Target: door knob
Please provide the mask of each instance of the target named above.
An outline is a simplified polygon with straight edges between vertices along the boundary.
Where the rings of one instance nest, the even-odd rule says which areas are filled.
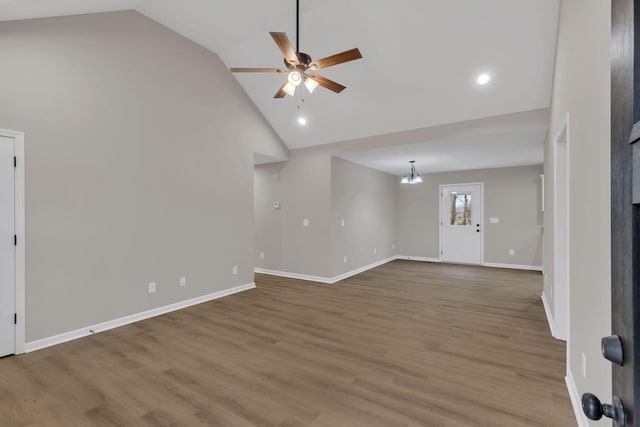
[[[610,418],[616,422],[614,426],[625,427],[626,418],[624,408],[621,399],[617,396],[613,396],[613,405],[606,404],[602,404],[596,396],[590,393],[586,393],[582,395],[582,405],[583,411],[588,418],[592,420],[597,420],[601,419],[603,415],[606,417]]]
[[[623,349],[621,340],[618,335],[611,335],[613,336],[603,337],[601,341],[601,349],[603,357],[616,365],[623,366],[624,359],[623,354]]]

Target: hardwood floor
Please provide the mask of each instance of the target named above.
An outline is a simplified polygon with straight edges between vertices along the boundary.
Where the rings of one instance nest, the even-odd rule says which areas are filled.
[[[540,273],[398,260],[332,285],[328,285],[256,274],[256,289],[32,353],[0,359],[0,426],[308,426],[383,427],[406,426],[576,426],[564,381],[565,344],[551,338],[540,299],[541,277]]]

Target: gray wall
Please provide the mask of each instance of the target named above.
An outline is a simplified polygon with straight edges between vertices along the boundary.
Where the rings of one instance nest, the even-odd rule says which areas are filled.
[[[395,241],[395,177],[381,172],[332,157],[332,151],[324,147],[307,149],[291,150],[288,162],[255,166],[255,259],[257,268],[329,278],[370,264],[393,255],[392,245]],[[273,201],[280,201],[280,209],[273,209]],[[303,219],[309,219],[309,227],[303,227]],[[341,226],[341,219],[345,219],[345,227]],[[259,257],[262,251],[265,256],[264,260]],[[347,256],[347,264],[343,262],[343,256]]]
[[[26,132],[26,215],[27,249],[26,296],[27,342],[213,292],[253,282],[253,151],[286,158],[287,150],[216,55],[135,12],[113,13],[0,23],[0,127]],[[147,284],[157,281],[157,294],[147,294]],[[187,276],[187,287],[178,287],[179,276]],[[238,265],[239,275],[231,275],[233,265]]]
[[[282,245],[283,233],[283,210],[288,208],[288,204],[284,201],[282,191],[282,170],[286,163],[280,163],[256,165],[254,171],[254,215],[255,255],[255,266],[264,269],[281,271],[283,267]],[[273,208],[274,202],[280,203],[280,209]]]
[[[402,185],[397,178],[398,193],[397,214],[398,245],[397,254],[414,257],[439,258],[439,186],[445,184],[474,183],[484,182],[485,201],[484,216],[485,246],[484,261],[489,263],[512,264],[530,266],[542,266],[542,237],[541,186],[539,177],[543,170],[542,165],[451,172],[431,174],[422,174],[424,182],[418,185]],[[498,217],[500,222],[496,224],[489,224],[489,217]],[[515,249],[515,255],[509,255],[509,249]]]
[[[289,159],[282,171],[282,187],[283,201],[281,210],[282,220],[282,271],[318,276],[327,277],[329,261],[327,256],[330,246],[330,219],[331,163],[330,156],[322,151],[311,149],[306,150],[291,150]],[[309,227],[303,226],[303,219],[309,219]]]
[[[285,272],[324,277],[328,277],[329,271],[330,226],[331,198],[331,156],[322,150],[311,149],[291,150],[288,162],[266,165],[256,165],[254,174],[256,194],[255,201],[255,228],[256,242],[255,251],[256,267]],[[272,207],[275,200],[269,200],[267,196],[280,197],[280,209],[276,210]],[[303,219],[309,220],[309,227],[303,227]],[[259,259],[260,251],[265,253],[265,259]],[[273,179],[274,173],[279,178]]]
[[[541,165],[429,174],[424,174],[424,184],[409,186],[399,184],[400,178],[334,157],[332,147],[291,150],[289,162],[255,166],[255,260],[257,268],[323,277],[334,277],[398,254],[412,257],[439,258],[439,185],[483,181],[485,185],[485,262],[542,267],[542,223],[540,174],[544,171]],[[489,224],[489,217],[499,217],[499,224]],[[310,227],[302,227],[304,217],[310,220]],[[273,201],[280,201],[280,210],[273,208]],[[515,249],[515,255],[509,255],[509,249]],[[262,251],[265,259],[259,258]]]
[[[330,273],[332,277],[395,255],[396,251],[393,247],[396,237],[396,177],[388,174],[333,157],[331,161],[331,232]],[[348,258],[344,263],[344,256]],[[341,224],[344,219],[344,228]]]
[[[592,392],[599,396],[611,396],[611,366],[600,354],[600,338],[611,333],[610,285],[610,220],[610,80],[611,0],[561,0],[552,104],[551,127],[545,149],[545,222],[546,226],[544,256],[546,283],[543,291],[549,297],[554,283],[554,256],[553,245],[554,221],[553,173],[554,155],[553,144],[566,113],[570,113],[569,137],[570,233],[569,335],[567,368],[576,383],[578,396],[585,392]],[[587,360],[587,377],[581,375],[581,359],[583,352]],[[611,425],[606,421],[592,422],[591,425]]]

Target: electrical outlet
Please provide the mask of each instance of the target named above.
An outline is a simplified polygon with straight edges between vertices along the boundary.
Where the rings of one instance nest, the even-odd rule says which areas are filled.
[[[310,226],[310,222],[309,219],[303,219],[303,225],[304,227],[308,227]]]
[[[186,286],[186,277],[180,277],[179,284],[182,287]]]
[[[232,269],[232,273],[233,275],[237,275],[238,273],[238,268],[237,266],[233,266]]]
[[[344,256],[343,260],[346,265],[347,262],[347,258],[348,257]]]
[[[584,353],[582,353],[581,358],[581,371],[583,378],[586,378],[587,372],[586,374],[587,368],[586,363],[587,365],[586,356]]]
[[[509,249],[509,255],[511,256],[515,255],[515,250],[513,249]]]
[[[148,293],[155,293],[156,291],[156,282],[150,282],[148,285]]]
[[[344,227],[345,225],[345,221],[343,218],[341,221],[341,226]]]
[[[373,252],[374,255],[377,254],[377,248],[375,248],[374,247]]]
[[[395,244],[396,243],[392,244],[392,249],[395,249]]]
[[[265,257],[265,256],[264,252],[260,252],[260,259],[264,259]]]

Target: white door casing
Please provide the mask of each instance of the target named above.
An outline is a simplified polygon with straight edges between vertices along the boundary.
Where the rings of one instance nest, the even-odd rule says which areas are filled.
[[[484,183],[472,183],[470,184],[440,185],[440,257],[442,261],[473,264],[483,264],[484,247],[484,224],[483,220],[484,214]]]
[[[554,257],[554,278],[549,297],[553,299],[553,313],[554,337],[558,339],[568,341],[569,321],[568,315],[569,309],[569,294],[570,272],[569,264],[570,236],[570,216],[569,193],[570,189],[569,172],[569,115],[567,114],[554,141]]]
[[[24,133],[0,129],[0,356],[23,353],[25,340],[25,222],[24,175]]]
[[[15,326],[14,322],[15,304],[15,246],[14,242],[15,228],[15,195],[15,170],[13,162],[14,156],[14,139],[0,136],[0,357],[15,353]]]

